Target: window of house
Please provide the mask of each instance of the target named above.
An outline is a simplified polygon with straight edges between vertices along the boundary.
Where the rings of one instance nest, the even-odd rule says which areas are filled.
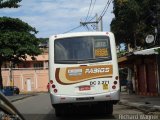
[[[39,63],[34,63],[34,68],[43,68],[43,62],[37,62]]]

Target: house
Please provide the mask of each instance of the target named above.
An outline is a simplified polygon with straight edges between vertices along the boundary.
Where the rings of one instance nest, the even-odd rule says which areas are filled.
[[[10,66],[9,63],[4,63],[3,68],[2,66],[2,71],[3,85],[6,86],[11,86],[9,85],[17,86],[20,90],[20,92],[34,92],[47,91],[48,77],[48,48],[46,48],[42,54],[38,56],[37,56],[35,60],[32,60],[30,56],[27,56],[27,57],[26,61],[24,61],[15,65],[14,64],[12,68],[8,67]]]
[[[119,58],[118,59],[119,68],[128,68],[130,69],[132,74],[131,75],[130,80],[132,81],[133,85],[133,90],[134,90],[136,94],[141,95],[155,96],[160,95],[160,56],[156,50],[156,49],[160,49],[160,47],[156,47],[154,48],[146,49],[144,50],[136,51],[127,55],[123,56]]]

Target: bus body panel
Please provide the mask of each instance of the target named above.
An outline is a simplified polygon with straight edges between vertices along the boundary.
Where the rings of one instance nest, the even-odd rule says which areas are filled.
[[[53,84],[50,84],[50,95],[52,104],[75,103],[85,102],[108,101],[118,101],[119,99],[119,78],[117,79],[118,75],[119,77],[118,70],[115,40],[113,33],[109,32],[81,32],[79,33],[73,33],[57,35],[51,36],[49,42],[49,79],[53,81]],[[93,62],[85,62],[73,63],[65,64],[55,63],[55,54],[54,56],[55,51],[54,50],[55,40],[68,38],[77,37],[81,37],[83,36],[105,36],[109,37],[112,59],[107,61]],[[53,90],[57,90],[56,92]],[[113,82],[116,81],[115,83]]]

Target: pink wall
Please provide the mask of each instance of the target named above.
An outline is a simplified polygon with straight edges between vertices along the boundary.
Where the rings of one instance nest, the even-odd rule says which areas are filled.
[[[33,69],[17,69],[19,70],[14,69],[13,71],[12,69],[12,74],[14,83],[14,87],[15,86],[19,87],[20,91],[23,92],[34,92],[47,91],[48,77],[48,69],[37,70]],[[10,74],[9,69],[5,70],[2,70],[2,72],[3,82],[4,86],[10,86]]]

